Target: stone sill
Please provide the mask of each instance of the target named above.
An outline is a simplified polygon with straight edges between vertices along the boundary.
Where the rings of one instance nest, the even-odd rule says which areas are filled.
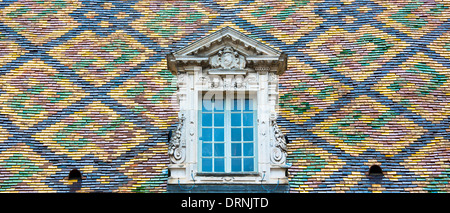
[[[201,176],[218,177],[225,177],[223,176],[230,177],[235,177],[252,176],[260,176],[260,173],[255,172],[243,173],[208,173],[203,172],[201,173],[196,173],[196,176]]]

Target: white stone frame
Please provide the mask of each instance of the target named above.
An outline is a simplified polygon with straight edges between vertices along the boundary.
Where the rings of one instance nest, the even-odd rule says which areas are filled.
[[[226,27],[193,43],[167,56],[168,68],[178,79],[177,88],[178,86],[177,97],[180,108],[179,117],[179,124],[169,144],[169,154],[171,161],[169,166],[170,174],[167,184],[288,184],[286,173],[287,168],[286,161],[286,142],[283,134],[276,124],[278,99],[278,77],[286,70],[287,56],[283,53],[276,50],[230,27]],[[256,172],[237,174],[232,173],[226,174],[204,174],[199,172],[198,123],[199,102],[205,92],[248,92],[256,95],[257,115],[255,131],[257,131],[256,151],[255,155],[257,163]]]

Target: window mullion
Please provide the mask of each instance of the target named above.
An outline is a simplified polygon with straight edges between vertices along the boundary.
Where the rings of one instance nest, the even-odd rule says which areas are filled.
[[[227,94],[225,98],[224,99],[225,103],[225,107],[224,114],[225,112],[224,118],[225,120],[224,125],[225,131],[224,129],[225,135],[225,172],[230,172],[231,170],[231,142],[230,144],[231,139],[231,135],[230,130],[231,132],[230,114],[231,104],[232,98]]]

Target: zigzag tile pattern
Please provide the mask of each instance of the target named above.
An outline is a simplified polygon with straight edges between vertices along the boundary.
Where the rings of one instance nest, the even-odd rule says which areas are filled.
[[[166,192],[168,172],[167,139],[168,131],[176,125],[178,107],[175,103],[176,79],[166,68],[165,55],[225,26],[230,26],[289,55],[288,70],[280,77],[279,124],[290,141],[288,153],[290,192],[448,192],[450,168],[450,2],[443,0],[428,1],[422,0],[291,0],[282,2],[269,0],[140,1],[28,0],[0,1],[0,192]],[[66,178],[72,169],[78,169],[85,178],[80,185]],[[376,178],[366,174],[372,165],[379,165],[383,170],[384,176]]]

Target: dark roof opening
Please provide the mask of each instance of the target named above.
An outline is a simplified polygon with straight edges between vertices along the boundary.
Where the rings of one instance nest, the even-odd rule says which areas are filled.
[[[75,169],[74,169],[70,171],[68,178],[70,180],[81,180],[82,178],[81,172],[79,170]]]
[[[285,137],[286,143],[287,144],[291,143],[290,142],[289,139],[287,135],[283,136]]]
[[[383,175],[383,173],[381,167],[377,165],[372,165],[369,170],[369,175]]]
[[[167,141],[169,144],[172,137],[172,130],[169,130],[168,135]]]

